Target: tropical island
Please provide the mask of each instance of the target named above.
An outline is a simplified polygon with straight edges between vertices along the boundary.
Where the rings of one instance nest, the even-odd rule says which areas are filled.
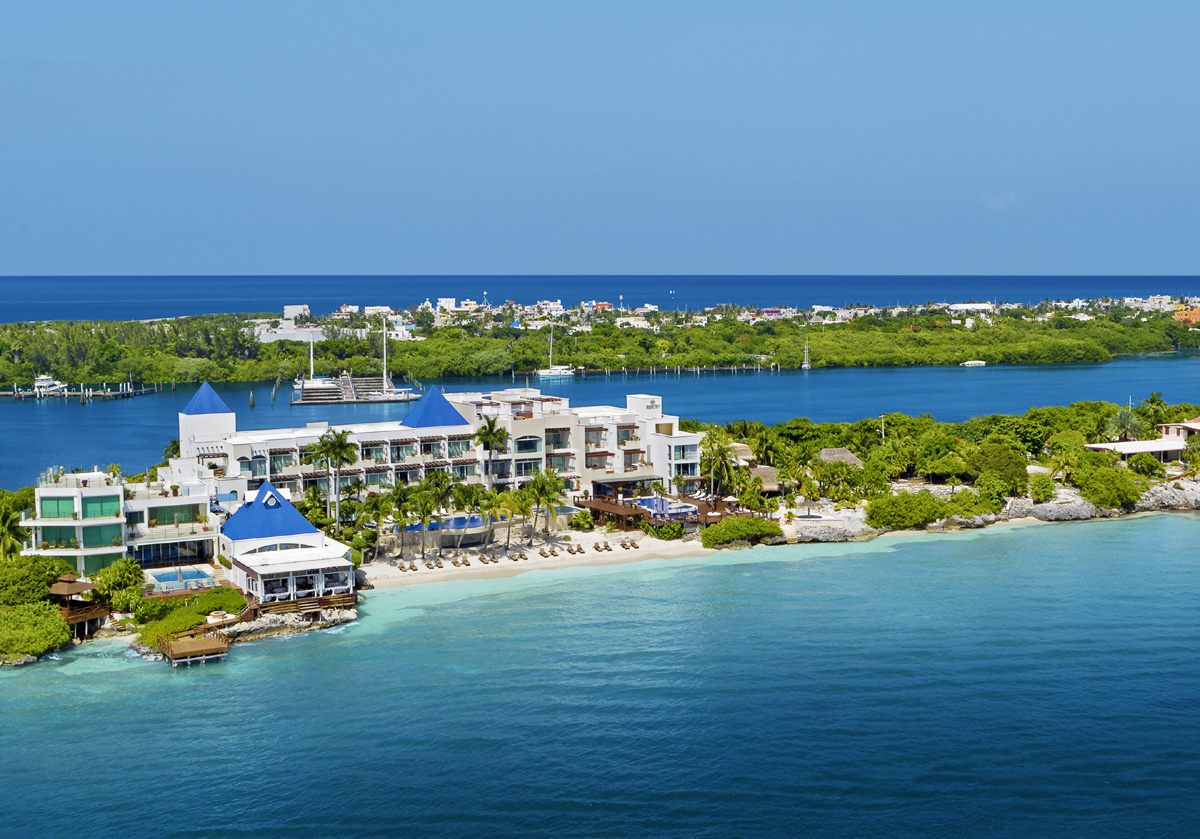
[[[1062,521],[1151,510],[1200,508],[1200,405],[1167,403],[1155,392],[1132,408],[1105,402],[1081,402],[948,423],[896,413],[854,422],[815,423],[801,417],[771,426],[752,421],[708,424],[663,415],[658,397],[631,395],[627,406],[568,407],[565,401],[524,389],[443,396],[433,389],[405,422],[237,432],[232,413],[206,385],[180,415],[181,438],[168,444],[163,462],[128,477],[115,464],[103,473],[52,473],[37,486],[0,494],[0,658],[21,663],[83,637],[122,635],[150,651],[199,636],[257,637],[353,619],[353,590],[583,563],[680,556],[754,545],[869,539],[895,529],[949,530],[1010,521]],[[184,581],[184,560],[199,573]],[[611,467],[618,452],[623,465],[618,476]]]
[[[547,366],[554,332],[553,362],[580,372],[747,367],[801,369],[808,357],[813,368],[951,365],[973,362],[996,364],[1100,363],[1122,354],[1167,352],[1196,347],[1195,311],[1179,300],[1151,308],[1105,298],[1097,301],[1047,302],[1033,308],[986,304],[929,304],[914,307],[793,310],[724,306],[701,312],[617,309],[581,306],[565,309],[554,300],[529,306],[474,307],[445,310],[426,304],[369,315],[355,308],[322,316],[307,315],[307,307],[286,307],[285,314],[203,315],[152,321],[62,321],[0,324],[0,382],[31,385],[37,375],[48,373],[65,382],[115,382],[281,381],[308,374],[311,354],[316,375],[379,376],[385,331],[389,377],[430,378],[520,374]]]

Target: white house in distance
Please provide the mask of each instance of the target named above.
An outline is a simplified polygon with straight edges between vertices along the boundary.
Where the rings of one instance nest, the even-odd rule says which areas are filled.
[[[1156,440],[1143,440],[1099,443],[1086,445],[1087,449],[1118,453],[1123,461],[1138,453],[1148,453],[1165,463],[1182,459],[1188,440],[1193,434],[1200,433],[1200,417],[1177,423],[1166,423],[1159,426],[1162,430],[1162,436]]]
[[[222,526],[219,541],[221,553],[230,561],[231,567],[227,574],[229,581],[264,604],[292,605],[296,601],[318,598],[341,598],[349,605],[353,603],[354,569],[349,557],[350,547],[327,536],[315,527],[270,483],[264,483]]]

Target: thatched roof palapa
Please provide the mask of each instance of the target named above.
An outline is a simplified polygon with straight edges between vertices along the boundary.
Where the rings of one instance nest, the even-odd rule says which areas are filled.
[[[817,458],[826,462],[842,462],[858,468],[862,468],[863,464],[861,460],[847,449],[840,447],[834,448],[823,448],[817,454]]]

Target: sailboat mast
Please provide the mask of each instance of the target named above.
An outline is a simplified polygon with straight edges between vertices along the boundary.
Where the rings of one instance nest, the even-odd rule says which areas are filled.
[[[383,384],[385,389],[389,388],[390,384],[388,379],[387,356],[387,350],[388,332],[386,324],[386,316],[383,321],[383,338],[382,336],[383,346],[382,358],[383,366]]]
[[[310,380],[315,379],[314,354],[313,348],[314,346],[314,336],[310,334]]]

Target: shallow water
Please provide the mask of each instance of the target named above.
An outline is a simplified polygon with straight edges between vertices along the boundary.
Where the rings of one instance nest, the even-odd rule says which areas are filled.
[[[1172,515],[1125,520],[1009,528],[939,537],[904,535],[858,544],[757,549],[697,559],[533,572],[507,579],[440,583],[370,592],[357,625],[234,647],[227,663],[175,671],[131,657],[116,643],[93,644],[0,677],[0,798],[8,835],[119,832],[124,835],[257,837],[295,834],[505,836],[1060,836],[1197,835],[1199,775],[1200,573],[1194,549],[1200,518]]]

